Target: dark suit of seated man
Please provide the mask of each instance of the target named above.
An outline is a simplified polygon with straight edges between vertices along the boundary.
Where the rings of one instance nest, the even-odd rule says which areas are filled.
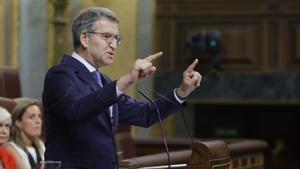
[[[149,102],[143,102],[137,101],[125,94],[125,90],[139,81],[148,77],[155,72],[156,68],[151,62],[163,54],[161,52],[151,55],[143,59],[137,59],[134,63],[131,70],[117,80],[113,81],[103,74],[98,71],[101,67],[111,65],[114,60],[116,50],[121,41],[118,30],[118,26],[119,22],[115,14],[109,9],[98,7],[93,7],[81,11],[75,18],[72,25],[73,41],[74,52],[70,56],[66,55],[63,57],[61,63],[51,68],[47,73],[45,79],[43,95],[43,101],[46,131],[46,145],[45,160],[54,160],[61,161],[62,168],[109,169],[118,169],[116,147],[114,141],[114,136],[119,122],[146,127],[158,122],[158,118],[155,106]],[[155,101],[161,113],[162,118],[166,118],[169,115],[178,111],[182,103],[187,96],[200,85],[201,75],[193,69],[198,61],[197,59],[183,72],[183,79],[179,87],[169,92],[166,97],[174,103],[162,98],[155,99]]]

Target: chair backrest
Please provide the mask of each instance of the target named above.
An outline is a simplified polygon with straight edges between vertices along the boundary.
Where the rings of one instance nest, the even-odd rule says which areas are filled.
[[[21,88],[19,74],[18,70],[16,68],[8,67],[1,67],[0,70],[0,95],[1,97],[14,98],[21,97]]]
[[[1,97],[0,98],[0,106],[8,110],[8,112],[9,112],[11,113],[13,109],[16,105],[17,103],[16,104],[15,100],[9,98]]]

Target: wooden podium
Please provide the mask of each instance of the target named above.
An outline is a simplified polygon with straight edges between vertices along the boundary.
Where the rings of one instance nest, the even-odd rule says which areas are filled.
[[[175,168],[206,169],[231,169],[231,160],[229,151],[228,147],[224,141],[218,140],[212,140],[210,141],[196,141],[192,144],[191,148],[187,150],[173,151],[169,153],[170,156],[171,168]],[[128,169],[141,168],[145,169],[168,168],[168,159],[166,153],[160,153],[158,154],[142,156],[126,159],[120,161],[120,169]]]

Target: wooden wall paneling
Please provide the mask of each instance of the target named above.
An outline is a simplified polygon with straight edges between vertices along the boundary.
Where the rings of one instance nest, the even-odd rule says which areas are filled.
[[[288,37],[288,24],[284,18],[285,17],[282,17],[278,19],[278,30],[279,30],[277,35],[275,36],[279,36],[278,37],[277,41],[276,41],[278,45],[278,50],[277,48],[278,54],[278,64],[277,68],[278,72],[284,72],[288,71],[287,67],[288,63],[288,55],[290,48]]]
[[[158,16],[165,16],[172,17],[177,16],[175,17],[182,16],[193,16],[191,17],[200,16],[205,16],[232,15],[236,14],[243,15],[253,15],[264,14],[266,10],[266,5],[262,3],[258,4],[252,3],[230,3],[226,2],[228,3],[194,3],[188,4],[190,3],[172,4],[158,4],[157,8],[157,12]]]
[[[261,3],[269,1],[273,1],[271,0],[250,0],[252,1],[246,0],[157,0],[157,3],[160,4],[171,4],[169,3],[176,4],[188,4],[192,3],[195,4],[212,3]],[[293,1],[293,0],[289,0],[289,1]],[[294,1],[298,1],[296,0],[294,0]],[[274,0],[277,1],[279,0]]]
[[[157,10],[157,32],[158,36],[164,36],[163,42],[157,42],[162,45],[157,44],[158,49],[162,48],[167,56],[169,53],[172,55],[160,60],[160,66],[162,66],[164,70],[169,70],[173,71],[178,69],[183,70],[197,55],[204,65],[201,67],[210,67],[206,63],[209,58],[201,53],[187,48],[186,41],[187,37],[198,32],[220,31],[222,37],[221,42],[221,46],[222,50],[221,55],[225,70],[232,71],[261,71],[262,69],[263,58],[262,45],[263,26],[260,21],[259,17],[265,13],[266,8],[264,3],[245,3],[230,3],[220,0],[215,2],[201,1],[202,3],[191,1],[185,3],[181,3],[178,1],[158,1]],[[175,56],[175,63],[169,63],[173,56]],[[172,22],[172,24],[170,23],[166,26],[167,22]]]
[[[247,22],[240,20],[241,21],[236,21],[232,23],[229,22],[223,23],[224,29],[222,32],[222,40],[221,44],[223,45],[221,51],[222,64],[224,65],[224,70],[234,70],[241,71],[245,70],[249,71],[252,70],[259,71],[262,69],[261,64],[262,66],[261,45],[262,41],[261,39],[262,31],[262,27],[258,21],[251,21]]]
[[[194,21],[193,20],[185,21],[179,21],[176,27],[178,27],[176,34],[179,38],[176,50],[177,65],[182,65],[180,68],[186,67],[196,56],[200,61],[200,65],[205,66],[209,65],[211,61],[209,57],[206,53],[201,52],[201,49],[195,49],[188,46],[187,43],[188,36],[196,34],[203,34],[207,33],[211,31],[215,31],[220,32],[221,36],[221,51],[220,56],[222,65],[224,66],[224,70],[239,70],[237,71],[262,70],[262,54],[261,50],[262,42],[262,33],[263,29],[261,23],[252,19],[246,20],[224,18],[212,19],[200,18]]]
[[[165,57],[161,62],[165,70],[172,70],[183,69],[197,56],[202,59],[203,67],[209,67],[206,62],[209,58],[199,51],[190,49],[186,44],[187,37],[198,32],[207,32],[215,30],[221,32],[221,59],[224,72],[259,72],[263,73],[274,72],[294,71],[299,72],[299,49],[296,47],[299,46],[299,28],[298,19],[300,15],[300,3],[296,0],[259,0],[255,1],[219,0],[185,0],[184,2],[179,0],[157,0],[157,22],[170,22],[167,29],[159,30],[162,26],[157,26],[157,32],[160,32],[160,36],[166,37],[158,48],[162,46],[165,51],[172,56]],[[174,57],[174,62],[170,61]]]
[[[278,69],[280,65],[279,64],[279,57],[278,48],[282,46],[279,42],[279,24],[277,19],[269,19],[271,20],[266,20],[267,30],[265,34],[267,37],[267,44],[264,46],[266,46],[265,51],[267,51],[267,55],[266,55],[265,59],[268,63],[265,67],[266,70],[264,71],[270,71]]]
[[[275,0],[277,1],[285,3],[296,3],[300,1],[296,0]]]
[[[157,27],[156,31],[156,35],[154,45],[156,50],[159,51],[163,51],[163,55],[164,56],[160,57],[159,62],[160,70],[165,70],[165,71],[174,69],[174,63],[176,59],[175,58],[173,47],[172,47],[175,42],[172,41],[174,37],[172,35],[172,29],[174,29],[174,27],[172,25],[172,20],[170,20],[163,18],[164,19],[157,20],[156,23]]]
[[[265,18],[263,19],[262,19],[261,23],[262,29],[261,42],[262,46],[268,46],[268,39],[269,37],[267,33],[266,33],[268,30],[268,26],[267,19]],[[264,71],[268,71],[264,68],[267,67],[268,63],[268,61],[267,57],[269,52],[268,51],[266,48],[261,47],[262,61],[262,67]]]
[[[189,23],[189,21],[178,21],[180,22],[176,22],[177,32],[174,34],[179,37],[177,38],[179,39],[175,49],[176,50],[175,55],[176,53],[176,61],[177,69],[182,70],[186,67],[191,63],[192,63],[195,58],[197,58],[199,59],[201,64],[198,65],[200,68],[205,61],[201,55],[200,50],[198,54],[198,50],[194,51],[189,48],[187,43],[187,39],[189,36],[193,36],[198,34],[202,32],[203,31],[201,27],[198,27],[194,24],[194,26]],[[196,23],[195,22],[195,21],[191,21],[191,23]]]
[[[288,20],[286,26],[287,26],[286,39],[286,47],[285,52],[287,56],[285,57],[287,62],[286,67],[287,70],[290,70],[299,72],[300,70],[300,47],[299,49],[300,43],[300,19],[290,19],[292,20]]]
[[[299,8],[300,10],[300,5],[298,0],[280,0],[282,1],[280,5],[281,7],[281,11],[286,14],[300,14]]]

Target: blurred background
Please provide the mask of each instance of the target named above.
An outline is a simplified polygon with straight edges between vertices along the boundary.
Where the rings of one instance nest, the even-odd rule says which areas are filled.
[[[71,23],[75,14],[85,7],[96,6],[103,6],[112,9],[120,18],[119,32],[123,38],[122,44],[118,49],[114,65],[102,70],[115,79],[129,70],[135,59],[146,56],[154,52],[163,51],[164,55],[155,63],[158,68],[156,74],[128,91],[129,95],[139,98],[136,88],[142,90],[154,98],[157,93],[164,93],[177,86],[181,80],[182,71],[196,58],[200,59],[197,68],[203,75],[201,87],[188,99],[184,110],[193,136],[199,138],[250,138],[266,140],[269,146],[266,156],[267,169],[300,169],[300,148],[297,133],[300,128],[299,118],[300,106],[300,1],[296,0],[0,0],[0,66],[15,68],[19,71],[21,86],[20,96],[41,99],[44,76],[49,67],[59,62],[63,54],[70,54],[72,50]],[[177,114],[166,119],[164,123],[168,137],[188,137],[181,115]],[[135,128],[132,133],[136,137],[161,137],[159,125],[149,129]],[[1,90],[1,96],[6,92]]]

